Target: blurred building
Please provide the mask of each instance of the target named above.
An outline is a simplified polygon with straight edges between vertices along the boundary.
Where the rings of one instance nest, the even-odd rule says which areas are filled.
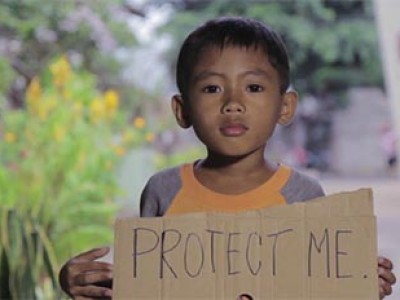
[[[346,108],[335,112],[333,119],[333,132],[331,147],[331,153],[330,170],[339,175],[348,175],[360,177],[373,177],[385,175],[387,172],[386,155],[381,146],[382,125],[389,123],[391,118],[389,101],[388,103],[383,92],[377,88],[352,88],[348,94],[348,99],[349,103]]]
[[[396,0],[374,0],[375,12],[379,33],[382,61],[383,59],[386,93],[391,105],[391,115],[393,122],[394,130],[397,141],[400,141],[400,87],[399,83],[400,79],[400,19],[398,13],[400,9],[400,1]],[[397,157],[400,158],[400,147],[397,147]],[[400,168],[398,168],[397,174],[400,175]]]

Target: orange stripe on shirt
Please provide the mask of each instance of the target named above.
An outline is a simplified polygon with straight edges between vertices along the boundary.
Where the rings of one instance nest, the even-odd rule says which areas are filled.
[[[244,193],[236,195],[228,195],[215,192],[202,185],[196,178],[194,174],[194,168],[193,164],[186,164],[181,167],[180,173],[182,182],[182,187],[173,200],[165,215],[171,215],[196,212],[238,212],[246,210],[263,208],[279,204],[285,204],[286,202],[280,191],[290,178],[291,170],[285,166],[280,165],[274,174],[266,182],[254,189]]]

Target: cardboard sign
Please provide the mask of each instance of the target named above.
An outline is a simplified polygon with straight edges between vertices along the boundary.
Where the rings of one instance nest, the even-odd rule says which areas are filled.
[[[240,295],[247,295],[249,299],[378,299],[376,223],[372,205],[372,192],[367,188],[354,192],[342,193],[298,204],[276,206],[271,208],[234,214],[201,213],[159,218],[127,218],[117,220],[115,242],[113,299],[240,299]]]

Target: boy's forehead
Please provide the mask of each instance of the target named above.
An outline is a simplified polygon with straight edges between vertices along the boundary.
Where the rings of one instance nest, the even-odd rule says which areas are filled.
[[[229,53],[234,56],[237,54],[234,53],[243,53],[250,52],[250,56],[247,56],[248,60],[256,61],[261,64],[265,63],[269,64],[269,58],[267,53],[262,47],[255,45],[250,46],[234,45],[229,45],[221,46],[211,45],[200,50],[199,52],[197,58],[194,62],[193,67],[191,71],[193,72],[197,69],[202,67],[211,61],[215,62],[221,59],[225,54]],[[233,56],[232,61],[239,59],[238,55],[237,59]]]

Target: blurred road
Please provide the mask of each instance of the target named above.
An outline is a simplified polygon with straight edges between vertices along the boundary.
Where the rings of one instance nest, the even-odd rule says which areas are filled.
[[[353,179],[345,178],[343,179],[333,178],[320,179],[326,193],[330,194],[343,191],[349,191],[358,189],[364,187],[372,188],[374,196],[374,210],[377,217],[378,231],[378,254],[390,258],[393,262],[395,266],[394,272],[397,278],[397,283],[394,288],[393,294],[385,299],[400,299],[400,179]]]

